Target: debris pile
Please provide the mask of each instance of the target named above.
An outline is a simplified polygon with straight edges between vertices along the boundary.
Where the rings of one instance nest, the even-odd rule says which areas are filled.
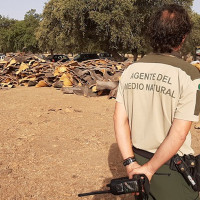
[[[110,96],[108,98],[116,97],[117,88],[119,79],[124,69],[132,63],[127,61],[123,62],[118,62],[107,60],[90,60],[79,63],[75,61],[69,61],[64,63],[60,62],[55,63],[49,62],[38,57],[34,55],[19,55],[8,57],[3,61],[0,61],[0,88],[13,88],[17,86],[38,87],[53,87],[62,90],[64,94],[75,94],[87,96],[96,96],[105,94]]]
[[[195,61],[197,62],[193,62],[192,65],[196,67],[198,69],[199,69],[200,72],[200,61]]]

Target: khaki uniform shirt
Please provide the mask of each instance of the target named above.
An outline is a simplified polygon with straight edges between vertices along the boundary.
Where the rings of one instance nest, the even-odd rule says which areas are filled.
[[[175,118],[190,121],[198,121],[198,116],[200,109],[200,72],[193,66],[179,58],[171,55],[157,54],[151,54],[146,56],[138,62],[131,65],[124,71],[120,80],[117,97],[116,100],[124,105],[128,116],[133,146],[154,153],[166,137]],[[180,155],[185,154],[194,154],[193,150],[191,147],[191,136],[190,132],[187,136],[186,140],[178,152]]]

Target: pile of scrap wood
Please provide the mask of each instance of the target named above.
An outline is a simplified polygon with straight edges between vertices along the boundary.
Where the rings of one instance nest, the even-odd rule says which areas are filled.
[[[199,69],[200,72],[200,61],[193,61],[192,64],[193,65],[198,69]]]
[[[87,96],[96,96],[105,94],[109,94],[109,98],[116,97],[116,93],[118,85],[119,79],[123,71],[131,63],[127,61],[125,62],[118,62],[107,60],[90,60],[79,63],[75,61],[70,61],[63,63],[60,62],[54,63],[46,61],[34,55],[23,55],[19,54],[11,57],[7,57],[4,61],[0,62],[0,88],[12,88],[18,86],[25,86],[32,87],[30,86],[41,87],[52,87],[57,88],[62,90],[64,94],[75,94]]]

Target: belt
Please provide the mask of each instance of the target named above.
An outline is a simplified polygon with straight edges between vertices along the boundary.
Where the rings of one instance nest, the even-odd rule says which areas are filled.
[[[135,153],[145,158],[150,159],[154,156],[154,153],[149,152],[135,147],[134,146],[132,147],[134,152]],[[171,159],[164,164],[166,165],[170,165]]]

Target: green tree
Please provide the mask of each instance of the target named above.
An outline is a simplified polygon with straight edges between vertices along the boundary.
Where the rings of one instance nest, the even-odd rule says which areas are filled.
[[[193,13],[192,11],[191,16],[191,20],[193,25],[191,33],[186,37],[186,41],[184,43],[183,47],[181,48],[181,52],[184,57],[187,58],[187,55],[190,54],[195,58],[195,48],[198,46],[200,46],[200,15],[196,13]]]
[[[16,21],[14,25],[9,29],[8,40],[9,48],[12,52],[21,51],[22,51],[24,47],[24,43],[23,36],[25,35],[26,27],[24,21]]]
[[[47,3],[44,9],[42,17],[42,22],[41,20],[40,25],[36,34],[36,37],[38,40],[40,48],[44,51],[50,51],[52,55],[54,51],[59,49],[59,37],[64,34],[64,31],[61,24],[61,20],[59,16],[57,15],[60,15],[60,11],[57,12],[59,13],[56,13],[59,8],[59,1],[57,0],[52,1],[52,0]],[[62,42],[61,45],[62,46],[63,46]]]
[[[10,46],[8,40],[10,32],[11,27],[15,24],[15,20],[4,17],[3,18],[0,14],[0,52],[5,53],[12,50],[11,48],[10,50]]]
[[[0,15],[0,51],[4,52],[4,53],[8,52],[25,51],[29,51],[34,53],[39,51],[38,44],[37,40],[36,39],[35,33],[39,25],[40,19],[41,19],[40,15],[36,13],[36,10],[29,10],[25,15],[24,20],[20,21],[2,17]]]
[[[41,15],[36,13],[36,10],[34,9],[32,9],[26,13],[24,17],[24,19],[25,33],[23,36],[24,49],[27,51],[33,52],[34,53],[39,51],[38,42],[36,39],[36,32],[39,26],[39,23],[41,19]]]
[[[120,53],[132,52],[132,53],[137,55],[138,52],[148,51],[149,47],[145,40],[144,36],[146,31],[149,18],[152,12],[158,7],[165,3],[177,3],[189,9],[192,4],[193,0],[167,0],[163,1],[159,0],[158,1],[148,0],[109,0],[111,1],[103,0],[50,0],[45,6],[41,23],[37,33],[37,39],[38,37],[40,47],[44,50],[52,51],[69,52],[80,52],[103,51],[109,52],[116,56]]]

